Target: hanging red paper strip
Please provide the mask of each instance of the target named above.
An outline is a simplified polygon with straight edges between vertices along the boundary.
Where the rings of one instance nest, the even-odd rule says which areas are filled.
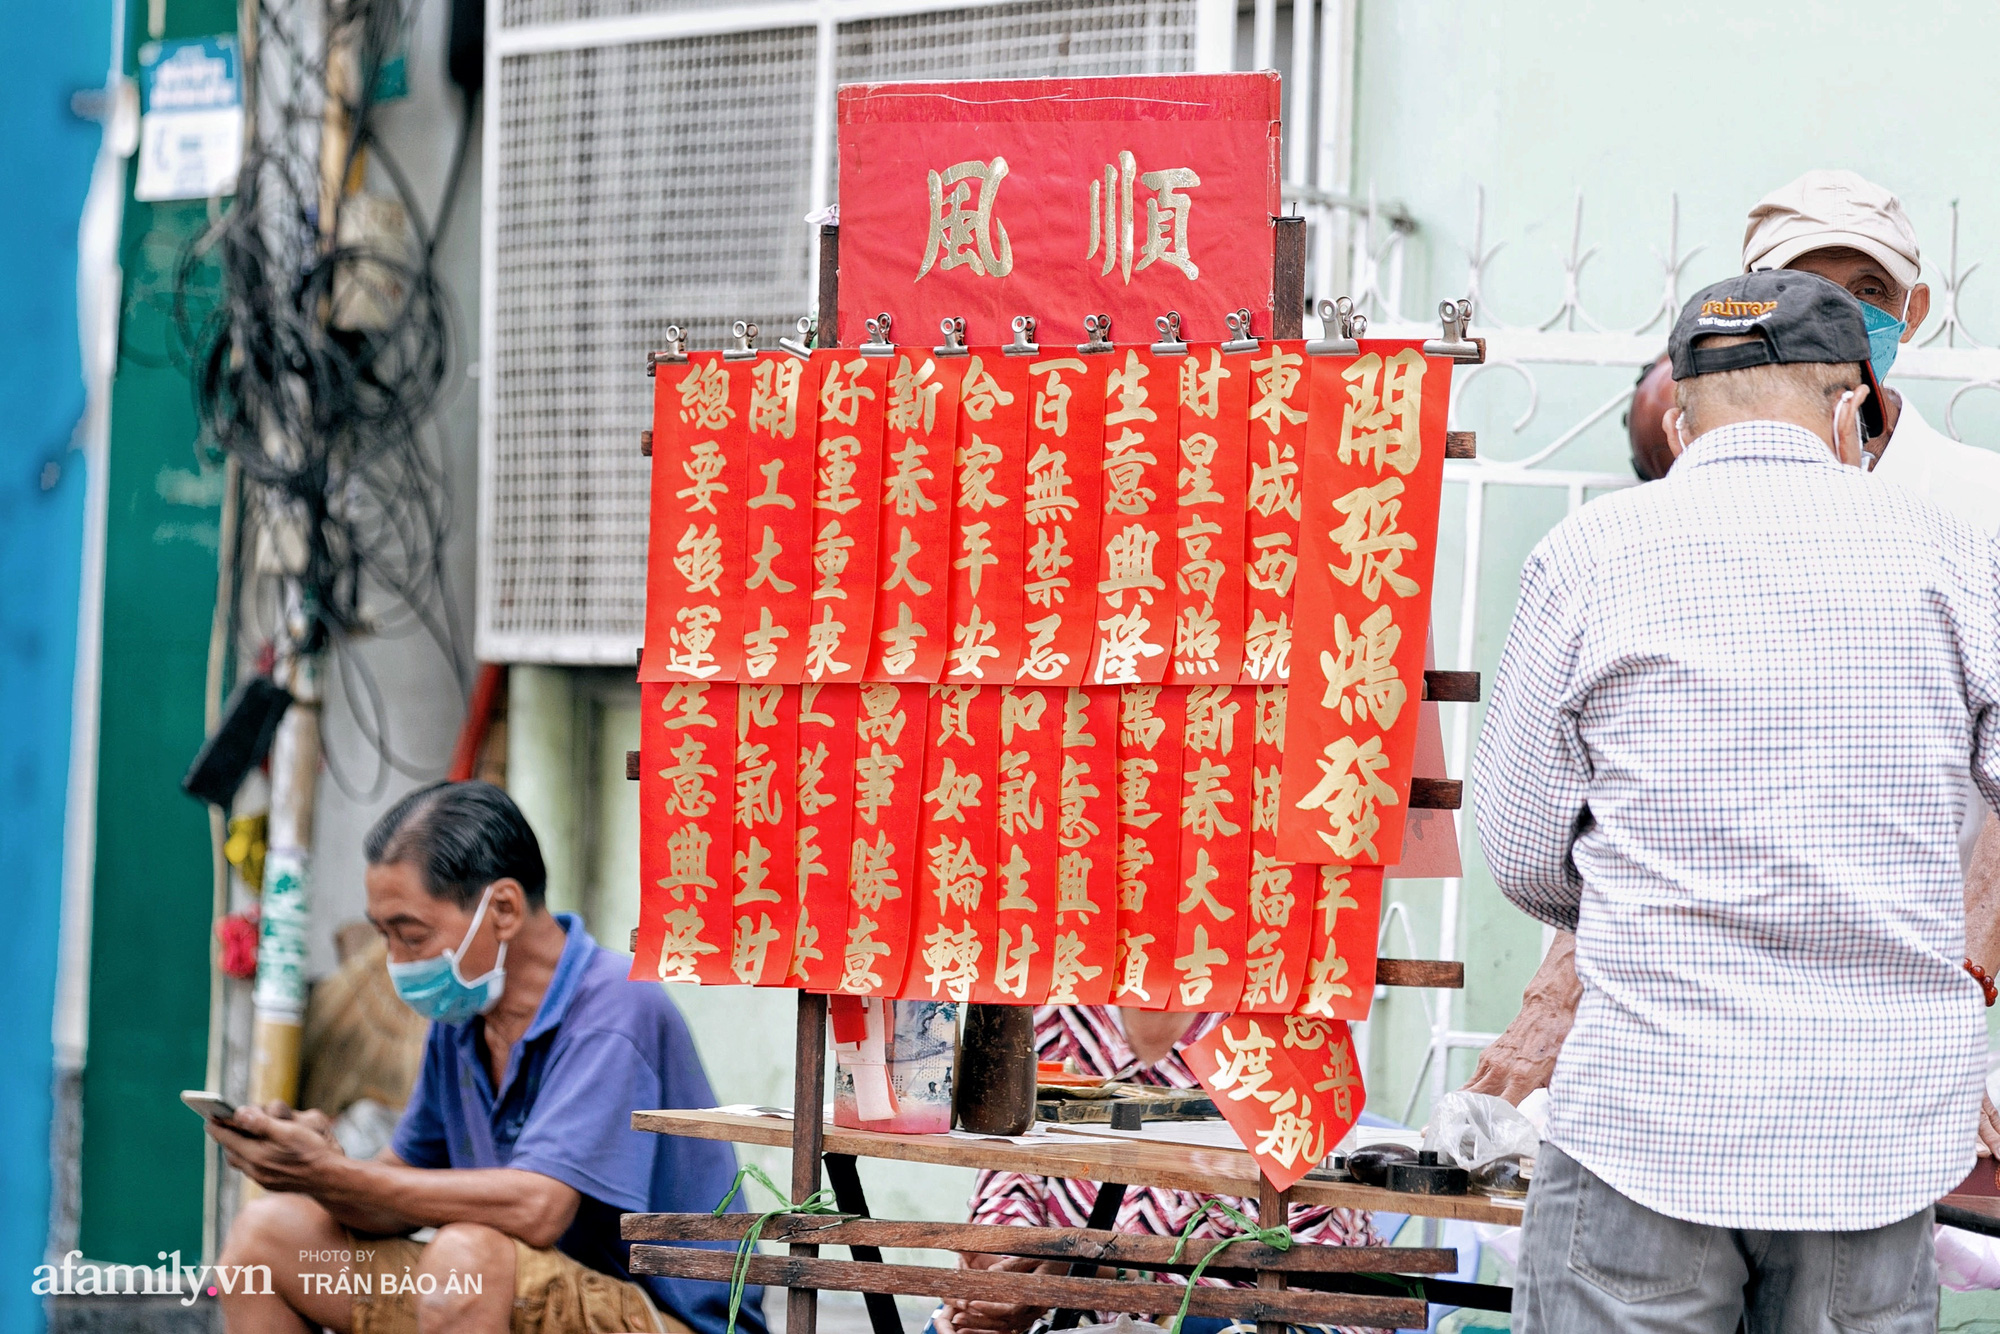
[[[1169,982],[1174,992],[1172,1008],[1199,1011],[1235,1012],[1244,991],[1247,912],[1243,891],[1250,864],[1254,741],[1253,690],[1232,685],[1194,686],[1186,689],[1179,799],[1180,853],[1177,916]]]
[[[1179,684],[1236,683],[1242,672],[1246,586],[1241,560],[1245,548],[1247,410],[1253,352],[1223,353],[1219,344],[1196,344],[1179,365],[1181,431],[1178,443],[1176,557],[1177,610],[1168,682]]]
[[[737,687],[737,745],[735,779],[731,968],[739,982],[761,985],[785,985],[790,968],[797,906],[795,789],[797,764],[799,694],[797,688],[744,684]]]
[[[1174,483],[1179,440],[1178,358],[1128,347],[1121,361],[1115,354],[1105,377],[1103,468],[1103,511],[1097,585],[1096,635],[1089,679],[1096,684],[1157,683],[1165,678],[1173,640],[1176,602],[1171,583],[1176,567]]]
[[[732,821],[733,737],[730,731],[734,688],[703,683],[644,683],[641,688],[640,784],[641,908],[632,979],[716,983],[734,982],[729,947],[731,923],[727,890]]]
[[[935,682],[942,679],[949,640],[948,585],[951,572],[954,464],[960,387],[966,368],[965,358],[936,358],[919,349],[897,352],[887,386],[882,468],[881,527],[874,575],[877,587],[873,640],[868,659],[867,679],[879,681]]]
[[[813,353],[818,379],[818,421],[812,513],[812,587],[804,673],[812,681],[857,683],[863,679],[869,656],[877,580],[874,572],[881,518],[880,495],[883,431],[889,360],[831,348]]]
[[[1310,357],[1311,407],[1303,469],[1299,602],[1314,612],[1297,626],[1293,682],[1306,706],[1292,719],[1279,825],[1279,853],[1290,861],[1380,866],[1399,860],[1412,773],[1441,494],[1444,434],[1452,364],[1448,358],[1424,358],[1419,343],[1383,340],[1367,343],[1359,357]]]
[[[1023,567],[1022,491],[1026,426],[1030,408],[1029,372],[1023,360],[990,350],[971,354],[962,383],[955,472],[955,542],[949,598],[950,642],[945,663],[948,680],[1004,685],[1013,681],[1021,655],[1021,596],[1018,573]]]
[[[911,921],[911,949],[900,997],[969,1001],[990,968],[997,930],[988,887],[994,863],[997,754],[991,742],[998,734],[1000,690],[949,684],[930,687],[918,845],[919,861],[918,885]]]
[[[1247,494],[1247,545],[1245,550],[1246,624],[1241,680],[1246,684],[1288,681],[1293,623],[1293,586],[1298,566],[1299,476],[1305,445],[1309,387],[1302,340],[1269,341],[1250,359],[1251,391],[1248,410],[1249,474]]]
[[[1102,507],[1103,377],[1083,356],[1056,355],[1028,361],[1032,399],[1025,447],[1026,465],[1023,494],[1024,554],[1022,597],[1023,646],[1015,679],[1027,685],[1078,686],[1086,679],[1095,638],[1097,549]]]
[[[1057,875],[1061,854],[1060,778],[1063,756],[1064,690],[1007,686],[1001,698],[997,807],[997,839],[994,881],[998,935],[990,982],[1004,1002],[1040,1005],[1049,993],[1058,921]]]
[[[857,688],[848,910],[840,989],[849,995],[898,995],[908,957],[916,874],[916,849],[926,733],[926,690],[922,687],[869,682]]]
[[[1058,839],[1060,849],[1056,887],[1055,944],[1048,1001],[1052,1004],[1108,1004],[1116,981],[1119,912],[1117,744],[1119,700],[1116,687],[1071,687],[1059,695],[1063,707]]]
[[[1245,960],[1245,989],[1238,1013],[1289,1013],[1297,1004],[1311,958],[1316,897],[1314,868],[1280,861],[1276,840],[1288,686],[1264,685],[1254,687],[1255,738]]]
[[[1176,932],[1180,853],[1178,814],[1186,688],[1128,685],[1119,689],[1117,850],[1118,920],[1116,1003],[1150,1009],[1165,1009],[1173,999],[1170,964]]]
[[[1382,867],[1298,867],[1302,879],[1318,871],[1318,893],[1314,916],[1314,956],[1295,1012],[1324,1018],[1359,1021],[1369,1017],[1375,983],[1383,878]]]
[[[720,352],[694,352],[685,363],[660,360],[655,365],[654,451],[650,506],[645,650],[639,668],[640,681],[736,680],[742,656],[740,638],[745,538],[744,484],[748,471],[747,431],[752,362],[723,362]]]
[[[813,425],[817,367],[789,352],[760,352],[749,365],[750,389],[747,436],[745,571],[742,631],[744,680],[794,684],[803,679],[807,645],[804,629],[811,599],[812,497],[816,432]]]
[[[852,686],[808,684],[800,688],[796,836],[799,909],[789,981],[805,990],[826,992],[837,989],[842,975],[854,808],[852,799],[858,690]]]
[[[1286,1191],[1322,1160],[1358,1119],[1365,1097],[1350,1033],[1345,1024],[1305,1018],[1232,1015],[1183,1051],[1190,1068],[1274,1188]]]

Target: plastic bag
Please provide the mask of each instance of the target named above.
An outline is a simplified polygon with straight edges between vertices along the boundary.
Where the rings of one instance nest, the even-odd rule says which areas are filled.
[[[1422,1147],[1439,1152],[1441,1159],[1473,1171],[1508,1155],[1534,1156],[1540,1139],[1532,1122],[1511,1104],[1493,1095],[1458,1091],[1443,1096],[1434,1106]]]

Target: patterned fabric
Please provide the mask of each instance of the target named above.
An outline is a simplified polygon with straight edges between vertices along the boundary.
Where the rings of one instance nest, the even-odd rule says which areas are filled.
[[[1473,768],[1479,836],[1496,880],[1511,900],[1542,921],[1575,930],[1582,1001],[1552,1078],[1551,1141],[1619,1191],[1653,1210],[1687,1222],[1770,1230],[1860,1230],[1907,1218],[1957,1183],[1971,1169],[1986,1042],[1981,989],[1966,973],[1957,834],[1961,785],[1969,763],[1986,801],[2000,808],[2000,545],[1925,501],[1839,464],[1819,438],[1794,426],[1753,421],[1697,438],[1663,481],[1591,502],[1553,531],[1530,556]]]
[[[972,1199],[970,1222],[1062,1227],[1085,1227],[1098,1194],[1098,1183],[989,1171],[979,1174]],[[1035,1017],[1038,1058],[1047,1063],[1073,1059],[1078,1072],[1107,1076],[1125,1068],[1134,1059],[1113,1011],[1105,1007],[1038,1007]],[[1159,1188],[1127,1189],[1114,1230],[1157,1235],[1178,1235],[1199,1206],[1199,1195]],[[1298,1240],[1327,1245],[1381,1245],[1366,1211],[1294,1205],[1289,1223]],[[1126,1076],[1131,1082],[1174,1088],[1195,1088],[1199,1084],[1177,1050],[1157,1064]],[[1233,1236],[1240,1228],[1211,1214],[1196,1228],[1195,1237]],[[1222,1019],[1222,1015],[1200,1015],[1183,1041],[1192,1043]],[[1248,1216],[1255,1218],[1256,1201],[1221,1197]],[[1179,1275],[1155,1273],[1160,1282],[1183,1282]],[[1229,1285],[1204,1276],[1202,1284]]]

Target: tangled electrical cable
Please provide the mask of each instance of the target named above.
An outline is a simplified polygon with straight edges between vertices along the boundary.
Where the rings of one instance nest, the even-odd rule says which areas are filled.
[[[370,792],[356,793],[328,754],[330,777],[353,796],[379,796],[392,768],[419,777],[434,775],[394,752],[381,688],[351,643],[358,635],[389,636],[420,630],[438,646],[464,693],[471,668],[444,558],[451,517],[446,480],[432,434],[451,357],[455,316],[432,261],[458,192],[473,117],[470,94],[435,223],[428,222],[408,178],[377,134],[377,90],[382,68],[404,32],[404,0],[309,0],[301,4],[259,3],[254,41],[245,41],[244,102],[255,116],[233,203],[185,252],[176,277],[173,315],[192,354],[195,396],[204,439],[238,466],[249,530],[297,583],[286,634],[294,652],[324,652],[362,737],[379,759]],[[403,210],[386,229],[371,198],[354,192],[365,162],[381,168]]]

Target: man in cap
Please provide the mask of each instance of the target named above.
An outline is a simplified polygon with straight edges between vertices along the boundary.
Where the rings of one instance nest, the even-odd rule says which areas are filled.
[[[2000,551],[1984,533],[1907,491],[1867,478],[1862,443],[1884,425],[1860,304],[1814,274],[1757,271],[1704,289],[1686,306],[1669,340],[1677,390],[1669,434],[1679,456],[1666,480],[1601,499],[1565,519],[1531,554],[1474,763],[1480,843],[1501,890],[1533,917],[1573,932],[1581,1000],[1555,1072],[1553,1110],[1525,1216],[1515,1313],[1526,1331],[1918,1330],[1936,1328],[1931,1204],[1969,1171],[1984,1068],[1984,990],[1960,965],[1964,917],[1956,837],[1961,776],[1972,771],[1989,806],[2000,804]]]
[[[1860,302],[1878,382],[1888,374],[1901,345],[1911,341],[1930,311],[1930,289],[1920,281],[1920,251],[1914,230],[1897,196],[1850,171],[1815,170],[1770,193],[1749,212],[1742,253],[1743,270],[1784,269],[1814,273],[1844,288]],[[1867,447],[1877,461],[1871,475],[1907,488],[1991,534],[2000,534],[2000,453],[1953,441],[1932,427],[1905,397],[1886,387],[1880,400],[1887,437],[1870,440]],[[1523,995],[1522,1007],[1501,1037],[1485,1050],[1468,1088],[1517,1102],[1547,1084],[1580,994],[1573,966],[1574,941],[1560,932]],[[2000,973],[2000,819],[1988,813],[1967,780],[1959,844],[1966,878],[1967,955],[1990,972]],[[1644,417],[1657,413],[1670,436],[1673,414],[1647,390],[1658,390],[1656,367],[1643,377],[1630,414],[1635,468],[1658,475],[1657,451],[1641,456],[1641,429],[1653,430]],[[2000,1156],[2000,1115],[1989,1100],[1981,1113],[1980,1154]]]

